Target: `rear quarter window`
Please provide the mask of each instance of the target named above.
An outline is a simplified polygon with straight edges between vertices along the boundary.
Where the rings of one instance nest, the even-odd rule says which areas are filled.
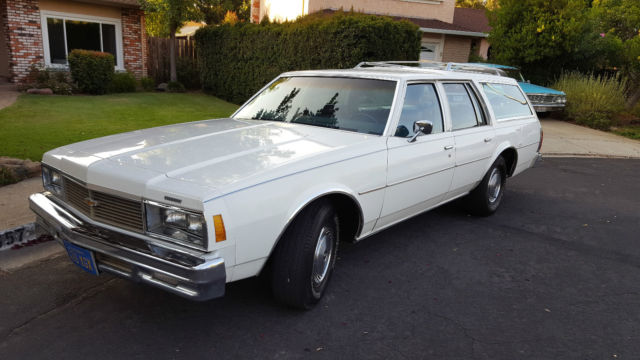
[[[527,116],[533,115],[525,97],[525,96],[517,85],[513,85],[493,83],[483,83],[483,90],[487,98],[497,120]]]

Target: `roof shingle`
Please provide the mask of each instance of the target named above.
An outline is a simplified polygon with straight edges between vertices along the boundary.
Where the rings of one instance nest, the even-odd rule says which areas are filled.
[[[492,29],[487,18],[485,10],[481,9],[463,8],[459,8],[455,7],[454,14],[453,24],[463,27],[475,32],[489,33]]]

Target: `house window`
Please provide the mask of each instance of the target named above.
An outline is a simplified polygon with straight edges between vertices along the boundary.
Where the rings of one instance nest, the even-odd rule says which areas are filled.
[[[100,51],[111,53],[114,57],[114,61],[118,69],[123,69],[122,56],[122,41],[120,20],[114,19],[103,19],[92,17],[81,17],[74,15],[55,13],[47,13],[43,12],[42,19],[43,38],[44,42],[45,62],[47,66],[67,66],[67,56],[72,50],[77,49]]]

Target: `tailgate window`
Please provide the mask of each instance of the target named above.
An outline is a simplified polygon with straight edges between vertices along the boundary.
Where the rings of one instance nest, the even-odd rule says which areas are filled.
[[[483,90],[493,110],[497,120],[520,117],[533,115],[525,96],[517,85],[512,85],[492,83],[483,83]]]

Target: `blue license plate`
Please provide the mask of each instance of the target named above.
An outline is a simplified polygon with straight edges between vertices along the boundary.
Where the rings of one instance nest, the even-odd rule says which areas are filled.
[[[67,241],[64,241],[64,246],[68,254],[71,261],[85,271],[94,275],[98,275],[98,272],[93,253],[89,250],[83,248],[73,244]]]

